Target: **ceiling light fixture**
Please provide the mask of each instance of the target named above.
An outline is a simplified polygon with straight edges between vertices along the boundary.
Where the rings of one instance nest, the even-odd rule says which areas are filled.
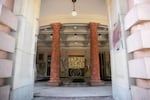
[[[75,39],[77,36],[76,32],[74,35]]]
[[[73,9],[71,14],[73,15],[71,16],[77,16],[77,13],[75,9],[75,4],[76,0],[72,0],[73,4]]]
[[[73,26],[73,29],[76,30],[77,28],[77,26]]]
[[[50,33],[50,38],[52,38],[53,34]]]

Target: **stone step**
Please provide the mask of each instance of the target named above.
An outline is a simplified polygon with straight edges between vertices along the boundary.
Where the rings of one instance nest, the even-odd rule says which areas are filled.
[[[112,100],[114,99],[110,96],[92,96],[88,97],[36,97],[32,100]]]
[[[74,83],[72,82],[70,83],[64,83],[63,86],[66,87],[89,87],[89,83],[87,82],[78,82]],[[105,81],[104,84],[100,85],[103,86],[111,86],[111,82],[109,81]]]
[[[112,87],[110,86],[90,86],[86,87],[85,85],[87,84],[84,83],[69,83],[76,86],[72,86],[74,87],[69,86],[71,87],[66,86],[68,87],[63,86],[57,87],[51,87],[47,85],[44,85],[43,83],[40,85],[36,85],[34,92],[34,97],[36,97],[32,100],[113,100],[112,97]],[[77,85],[78,84],[83,86],[78,87],[75,85]]]
[[[63,87],[64,86],[65,87],[85,87],[90,86],[85,82],[81,83],[64,83]]]

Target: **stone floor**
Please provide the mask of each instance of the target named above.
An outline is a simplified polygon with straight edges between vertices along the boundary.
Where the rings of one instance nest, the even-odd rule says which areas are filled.
[[[32,100],[113,100],[112,97],[63,97],[59,98],[55,97],[37,97]]]
[[[83,83],[80,85],[77,83],[70,86],[53,87],[50,87],[47,82],[39,82],[41,83],[36,83],[34,93],[34,97],[36,97],[32,100],[113,100],[112,98],[112,94],[111,85],[102,86],[90,87],[86,85]]]

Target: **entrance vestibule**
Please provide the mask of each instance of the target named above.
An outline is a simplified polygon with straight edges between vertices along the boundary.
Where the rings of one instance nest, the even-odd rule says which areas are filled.
[[[92,55],[95,55],[90,52],[92,47],[92,41],[90,38],[90,30],[88,26],[88,24],[83,24],[70,23],[66,24],[62,24],[62,27],[60,31],[60,59],[60,63],[59,61],[60,67],[60,80],[65,84],[66,82],[63,82],[67,80],[67,83],[70,82],[89,82],[91,77],[91,62],[96,58],[92,58]],[[38,47],[37,54],[37,67],[41,68],[41,72],[41,74],[39,71],[37,74],[37,80],[46,78],[50,77],[51,69],[52,56],[51,55],[53,51],[52,45],[53,37],[53,28],[50,26],[44,26],[46,27],[41,27],[39,35]],[[94,40],[97,38],[98,51],[96,51],[97,52],[96,57],[98,57],[98,63],[97,61],[99,67],[98,70],[98,77],[100,77],[104,80],[111,80],[110,62],[110,58],[108,38],[108,27],[104,25],[98,25],[96,29],[95,30],[96,34]],[[49,42],[42,37],[47,36],[45,35],[50,35]],[[40,63],[44,63],[45,66],[40,66],[39,67]],[[46,44],[45,48],[44,48],[40,45],[45,44]],[[47,34],[43,32],[48,32],[47,31],[52,32],[48,34]],[[95,46],[96,41],[93,45]],[[95,48],[93,51],[95,53]],[[43,57],[39,56],[43,55]],[[44,73],[42,73],[42,72],[46,72]]]

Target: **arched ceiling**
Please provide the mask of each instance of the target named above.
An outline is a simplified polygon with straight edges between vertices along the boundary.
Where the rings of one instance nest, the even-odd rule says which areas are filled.
[[[71,16],[71,12],[73,8],[73,5],[72,0],[42,0],[41,3],[40,20],[40,26],[48,25],[48,24],[56,22],[67,23],[88,23],[92,21],[93,22],[98,22],[102,24],[107,25],[107,11],[106,7],[105,0],[76,0],[78,1],[74,4],[76,5],[75,7],[78,14],[79,15],[75,16],[76,17]]]
[[[40,29],[38,39],[38,48],[41,49],[51,47],[52,41],[53,31],[51,27],[50,26],[51,23],[59,22],[62,23],[63,26],[60,33],[61,35],[60,39],[61,43],[61,48],[65,48],[68,50],[80,50],[89,48],[90,45],[89,40],[90,39],[89,34],[89,28],[88,26],[89,22],[96,22],[101,24],[98,28],[98,36],[99,46],[102,50],[102,48],[106,49],[109,47],[108,36],[107,17],[107,12],[105,2],[105,0],[77,0],[76,5],[76,10],[78,14],[78,15],[73,17],[71,14],[73,7],[73,5],[72,0],[42,0],[40,16]]]

